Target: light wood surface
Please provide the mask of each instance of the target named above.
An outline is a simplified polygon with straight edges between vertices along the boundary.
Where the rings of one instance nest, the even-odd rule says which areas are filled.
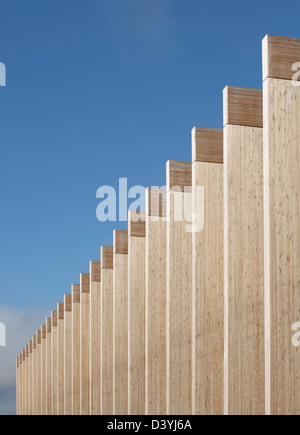
[[[168,219],[167,226],[167,415],[190,415],[192,411],[192,295],[192,234],[187,231],[185,218],[188,212],[191,216],[192,206],[192,193],[186,189],[192,186],[192,162],[180,162],[168,161],[167,166],[167,215]],[[180,191],[170,191],[177,185]]]
[[[18,381],[17,385],[18,395],[18,414],[19,416],[23,415],[22,402],[22,359],[21,352],[18,356]]]
[[[89,361],[90,353],[90,273],[85,273],[80,275],[80,415],[90,415],[90,365]]]
[[[26,411],[25,415],[29,415],[29,398],[30,400],[29,391],[29,350],[28,343],[25,348],[25,368],[26,386],[26,405],[25,407]]]
[[[59,416],[64,415],[64,303],[58,303],[57,308],[58,317],[57,322],[57,412]]]
[[[128,330],[128,384],[129,388],[128,395],[128,415],[145,415],[145,216],[145,212],[138,213],[130,210],[129,217],[128,263]]]
[[[102,354],[101,363],[101,382],[102,388],[101,403],[102,415],[113,415],[113,346],[113,247],[101,247],[101,305],[102,309],[101,342],[101,350]]]
[[[124,230],[114,230],[114,258],[113,281],[113,307],[114,329],[113,335],[114,339],[114,361],[113,365],[114,371],[113,378],[114,384],[113,388],[114,396],[113,402],[115,406],[113,410],[115,415],[127,415],[128,409],[128,231]]]
[[[289,70],[291,63],[300,61],[300,41],[287,38],[269,37],[264,40],[264,52],[263,59],[265,75],[264,88],[264,182],[265,204],[265,304],[266,340],[266,413],[274,415],[300,415],[300,348],[292,346],[292,325],[300,320],[300,230],[300,201],[299,197],[300,175],[300,87],[290,80],[276,80],[290,78]]]
[[[52,319],[47,317],[46,322],[46,415],[51,415],[52,411],[51,410],[51,386],[52,382],[51,377],[51,341],[52,343],[51,334],[51,325]]]
[[[195,230],[192,234],[193,256],[192,270],[193,284],[193,381],[192,385],[193,403],[193,414],[200,415],[224,415],[224,310],[223,271],[223,151],[223,131],[216,129],[194,128],[192,132],[192,144],[196,159],[193,163],[192,168],[193,180],[192,207],[195,218]],[[210,146],[215,156],[215,163],[210,162],[212,152]]]
[[[80,415],[80,285],[75,283],[72,287],[72,415]]]
[[[271,35],[267,35],[263,41],[263,80],[270,78],[288,80],[292,80],[295,72],[299,70],[299,66],[293,71],[293,65],[300,62],[300,39]]]
[[[150,188],[146,192],[146,201],[147,205],[146,216],[146,263],[145,304],[146,312],[145,316],[146,358],[145,374],[146,382],[146,395],[145,413],[148,415],[166,415],[166,391],[167,381],[166,358],[166,245],[166,189]]]
[[[22,401],[23,405],[22,403],[23,412],[22,415],[26,416],[26,386],[27,388],[26,379],[26,352],[25,347],[22,352],[22,374],[23,382]]]
[[[47,353],[46,332],[47,334],[46,324],[42,324],[41,327],[41,413],[44,417],[47,413]]]
[[[42,414],[41,401],[41,330],[38,330],[36,334],[37,339],[36,360],[36,374],[37,384],[36,395],[37,411],[37,415],[41,415]]]
[[[19,367],[20,369],[19,356],[17,356],[16,361],[16,415],[19,416],[20,414],[20,409],[19,396],[20,380]]]
[[[263,132],[261,127],[262,123],[262,91],[252,90],[253,94],[257,101],[257,108],[252,107],[251,90],[240,90],[236,92],[230,88],[226,88],[224,102],[225,109],[228,113],[228,122],[232,118],[230,114],[232,105],[230,99],[234,100],[237,93],[245,99],[240,108],[244,111],[241,119],[237,121],[247,120],[248,110],[253,120],[257,118],[257,127],[249,127],[242,125],[226,124],[224,131],[224,141],[225,219],[224,239],[225,265],[224,274],[225,278],[226,334],[225,339],[226,365],[225,380],[226,384],[225,397],[225,412],[231,415],[251,415],[264,414],[265,410],[264,321],[264,312],[263,225]],[[236,100],[235,111],[240,112]]]
[[[28,375],[27,373],[28,379],[28,415],[32,415],[32,340],[30,340],[28,344]]]
[[[57,388],[58,384],[57,371],[58,366],[57,353],[58,338],[57,333],[57,329],[58,319],[57,310],[53,310],[51,313],[51,415],[58,415],[58,403]]]
[[[64,415],[72,415],[72,383],[73,379],[72,372],[72,356],[73,358],[72,349],[72,295],[67,293],[64,297],[64,354]]]
[[[37,392],[36,394],[37,389],[36,370],[36,366],[37,362],[36,357],[36,350],[37,342],[36,335],[34,335],[32,339],[33,352],[32,353],[32,415],[37,415]]]
[[[91,415],[101,415],[101,261],[90,261],[90,296],[91,300],[90,307],[90,379],[90,411]]]

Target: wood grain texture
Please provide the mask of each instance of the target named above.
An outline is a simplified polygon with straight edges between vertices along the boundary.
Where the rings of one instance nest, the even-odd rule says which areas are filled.
[[[101,247],[101,265],[102,269],[113,269],[113,247]]]
[[[72,295],[67,293],[64,297],[64,307],[65,311],[64,316],[64,415],[72,415],[72,383],[73,379],[72,370],[72,359],[73,355],[72,350]]]
[[[16,415],[19,416],[20,414],[20,404],[19,399],[20,401],[19,395],[20,381],[20,377],[19,368],[20,370],[19,356],[17,356],[16,363]]]
[[[300,320],[300,242],[299,238],[300,230],[300,198],[299,194],[300,178],[300,87],[295,86],[292,81],[269,78],[264,83],[264,168],[265,210],[265,305],[266,331],[266,414],[281,415],[300,415],[300,348],[292,346],[292,325]]]
[[[114,250],[114,255],[116,254],[127,255],[128,253],[128,231],[126,230],[115,230],[113,234],[114,240],[113,246]]]
[[[80,285],[74,284],[72,287],[72,415],[80,415]]]
[[[80,275],[80,349],[80,415],[90,415],[90,364],[89,360],[90,356],[90,274],[85,273]]]
[[[127,415],[128,411],[128,254],[128,231],[114,230],[114,261],[113,284],[113,321],[114,327],[113,336],[114,338],[113,349],[114,361],[113,366],[114,370],[113,379],[113,388],[114,396],[113,400],[114,406],[113,410],[115,415]]]
[[[52,329],[51,325],[52,319],[47,317],[46,322],[46,415],[51,415],[52,411],[51,410],[51,395],[52,381],[51,374],[52,376],[51,369],[51,349],[52,337],[51,339]]]
[[[32,340],[30,340],[28,344],[28,415],[32,415]]]
[[[129,211],[129,218],[128,227],[129,237],[145,237],[146,225],[145,223],[146,219],[146,215],[144,211],[131,211],[133,210]]]
[[[36,391],[37,387],[36,376],[36,363],[37,365],[36,356],[36,350],[37,342],[36,335],[34,335],[32,339],[32,343],[33,348],[32,355],[32,415],[37,415],[37,397]]]
[[[223,275],[223,165],[219,163],[208,163],[205,158],[203,162],[197,161],[193,162],[193,180],[192,209],[196,220],[195,229],[192,235],[193,254],[192,258],[193,318],[193,415],[224,415],[224,300]],[[205,132],[203,139],[199,138],[200,142],[204,142],[208,138],[207,148],[214,141],[215,131],[212,130],[213,139],[209,140],[209,132]],[[217,140],[222,140],[222,146],[219,152],[223,157],[223,134],[222,130],[217,133]]]
[[[59,416],[64,415],[64,303],[58,303],[57,308],[58,315],[57,326],[57,412]]]
[[[223,131],[220,129],[213,129],[207,128],[195,127],[192,131],[192,162],[199,161],[197,162],[218,163],[223,163]]]
[[[142,237],[143,231],[141,230],[142,222],[139,231],[131,231],[137,236],[129,235],[128,258],[128,317],[129,330],[128,335],[128,383],[129,387],[128,396],[128,415],[145,415],[145,237]],[[131,219],[130,223],[134,223]]]
[[[156,187],[152,187],[147,189],[146,204],[146,217],[159,218],[166,218],[166,189],[162,187],[163,188]]]
[[[171,161],[171,160],[167,162],[167,190],[172,190],[170,189],[179,188],[182,192],[187,187],[192,187],[192,166],[191,162],[177,161]]]
[[[192,208],[192,193],[173,192],[168,189],[167,196],[167,214],[168,218],[167,227],[167,411],[167,415],[192,415],[192,234],[187,231],[185,217],[187,213],[191,214]],[[192,180],[186,179],[183,184],[192,184]],[[168,184],[168,188],[173,188],[173,183]],[[191,178],[193,172],[189,171]],[[180,207],[184,202],[184,208]]]
[[[90,289],[90,296],[91,300],[90,307],[90,411],[91,415],[101,415],[101,262],[90,262],[90,274],[91,278]]]
[[[36,358],[36,383],[37,381],[36,390],[36,395],[37,411],[37,415],[41,415],[42,414],[41,401],[41,332],[39,329],[36,334],[37,339]]]
[[[91,282],[95,282],[100,283],[101,281],[101,262],[99,261],[90,261],[90,276]]]
[[[300,62],[300,39],[271,35],[267,35],[263,41],[263,80],[270,78],[288,80],[292,80],[295,73],[299,68],[299,67],[293,70],[293,65]]]
[[[18,356],[18,382],[17,386],[18,390],[18,408],[17,406],[18,411],[18,415],[21,416],[23,414],[22,405],[22,359],[21,352]]]
[[[227,87],[223,90],[223,122],[224,128],[227,124],[263,128],[263,95],[262,90],[233,87]]]
[[[263,256],[264,249],[263,238],[263,133],[261,128],[227,125],[224,131],[224,159],[225,200],[224,219],[225,223],[224,234],[225,269],[224,274],[225,279],[226,333],[225,339],[226,365],[225,380],[226,384],[225,397],[225,412],[231,415],[262,415],[265,411],[264,395],[265,389],[264,344],[264,279]]]
[[[41,413],[43,416],[47,415],[47,346],[46,339],[47,331],[46,324],[42,324],[41,327]]]
[[[58,343],[57,330],[58,314],[56,310],[51,311],[51,415],[58,415],[58,401],[57,388],[58,384],[57,371],[58,364],[57,355],[57,347]]]
[[[23,387],[23,395],[22,399],[23,405],[22,404],[23,411],[23,415],[25,416],[27,412],[26,405],[26,391],[27,386],[26,377],[26,352],[25,347],[22,352],[22,359],[23,357],[22,365],[22,369]]]
[[[102,246],[101,253],[101,264],[102,268],[101,273],[102,280],[101,281],[101,305],[102,309],[101,340],[101,382],[102,388],[101,403],[102,415],[113,415],[113,364],[114,360],[113,353],[113,268],[111,268],[111,263],[103,260],[104,249]],[[109,251],[113,252],[112,246]]]
[[[145,395],[146,399],[145,408],[146,415],[166,415],[166,392],[167,382],[166,349],[167,345],[166,338],[166,234],[167,226],[165,218],[166,216],[166,191],[152,188],[146,190],[146,195],[148,207],[147,211],[146,232],[146,271],[145,294],[145,306],[146,310],[145,319],[146,355],[145,376],[146,380],[145,385],[146,390]]]
[[[28,343],[25,347],[25,385],[26,405],[25,407],[26,411],[25,415],[29,416],[29,402],[30,398],[29,393],[29,359],[28,361],[29,352]]]

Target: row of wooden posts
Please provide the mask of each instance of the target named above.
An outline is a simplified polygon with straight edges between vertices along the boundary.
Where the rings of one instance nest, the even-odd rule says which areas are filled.
[[[146,212],[130,213],[128,231],[115,230],[113,247],[101,247],[101,261],[90,262],[90,274],[80,274],[80,285],[72,285],[72,294],[67,295],[17,358],[17,414],[80,415],[96,414],[113,415],[270,414],[300,414],[300,348],[292,344],[293,325],[300,320],[300,90],[293,78],[293,65],[300,60],[300,40],[268,35],[263,41],[263,91],[230,87],[224,89],[224,129],[194,128],[192,132],[192,162],[168,161],[166,191],[152,188],[147,190]]]

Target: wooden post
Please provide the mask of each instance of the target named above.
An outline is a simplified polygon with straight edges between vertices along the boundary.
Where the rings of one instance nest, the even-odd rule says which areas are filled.
[[[19,405],[20,407],[19,398],[20,378],[20,374],[19,371],[20,367],[19,356],[17,356],[16,363],[16,415],[19,416],[20,414],[20,410]]]
[[[91,300],[90,309],[90,411],[91,415],[101,415],[101,261],[90,261],[90,296]]]
[[[22,366],[22,362],[23,358],[22,355],[22,351],[19,355],[19,380],[20,378],[19,387],[19,415],[22,416],[23,414],[23,393],[23,385]]]
[[[223,130],[200,128],[195,127],[192,131],[192,156],[193,202],[192,206],[194,225],[192,233],[193,255],[192,271],[193,311],[193,339],[192,343],[193,353],[193,414],[200,415],[224,415],[224,301],[223,278],[223,136]]]
[[[51,415],[51,363],[51,323],[52,319],[47,317],[46,322],[46,415]]]
[[[57,331],[58,319],[58,314],[56,310],[51,312],[51,415],[56,416],[58,415],[58,392],[57,387],[58,389],[58,378],[57,374],[58,364],[57,354],[58,342],[58,335]]]
[[[59,416],[64,415],[64,303],[58,303],[57,308],[58,317],[57,322],[57,411]]]
[[[146,341],[146,363],[145,367],[146,377],[146,398],[145,411],[147,415],[166,415],[166,393],[167,383],[166,350],[167,346],[166,337],[166,232],[167,228],[166,217],[166,189],[152,188],[148,188],[146,192],[146,293],[145,301],[146,313],[146,329],[145,333]]]
[[[36,354],[37,340],[36,335],[34,335],[32,341],[33,350],[32,355],[32,415],[37,415],[37,386],[36,371],[36,367],[37,361]]]
[[[80,275],[80,349],[80,415],[89,415],[90,413],[89,405],[90,397],[90,375],[89,371],[90,367],[89,359],[90,355],[90,274],[85,273]]]
[[[24,348],[22,352],[22,393],[22,411],[23,409],[22,415],[25,416],[26,414],[26,349]]]
[[[24,374],[25,380],[24,384],[25,394],[24,407],[25,411],[24,415],[28,416],[28,404],[29,400],[28,393],[28,345],[25,346],[24,355]]]
[[[167,226],[167,415],[190,415],[192,411],[192,235],[190,226],[192,206],[192,162],[182,162],[168,161],[167,166],[167,215],[168,219]]]
[[[258,90],[227,87],[224,91],[224,220],[224,240],[225,316],[225,413],[232,415],[248,415],[265,414],[264,400],[265,377],[264,362],[264,332],[263,231],[263,151],[262,110],[262,91]]]
[[[47,409],[46,397],[47,395],[47,375],[46,371],[47,367],[46,363],[47,361],[47,356],[46,351],[47,353],[46,340],[46,324],[42,324],[41,329],[41,413],[44,417],[46,415]]]
[[[297,81],[300,58],[300,39],[295,39],[276,36],[266,36],[263,42],[263,48],[264,148],[264,188],[265,222],[264,226],[265,240],[265,305],[266,395],[266,413],[276,415],[300,415],[300,349],[293,339],[293,329],[300,320],[300,199],[299,191],[300,181],[300,87]]]
[[[129,352],[128,357],[129,361],[128,374],[129,395],[128,398],[128,415],[145,415],[146,410],[145,405],[145,308],[146,299],[145,294],[145,262],[146,248],[145,244],[146,228],[145,220],[146,218],[145,212],[139,212],[129,211],[129,233],[128,256],[128,289],[129,335]]]
[[[80,415],[80,285],[76,284],[72,286],[72,355],[72,407],[72,415]]]
[[[28,346],[28,415],[33,415],[32,410],[32,340],[30,340]]]
[[[72,415],[72,383],[73,379],[72,374],[72,315],[72,295],[67,293],[64,297],[64,311],[65,309],[64,318],[64,415],[68,416]]]
[[[38,416],[42,415],[41,398],[41,332],[39,329],[36,334],[37,339],[36,360],[36,396],[37,410],[37,414]]]
[[[114,330],[113,335],[114,351],[113,349],[114,361],[113,365],[114,371],[113,375],[114,385],[113,390],[114,394],[113,405],[114,403],[113,413],[116,415],[127,415],[128,411],[128,231],[124,230],[114,230],[114,249],[113,288],[113,320]]]
[[[101,320],[102,324],[101,329],[101,376],[102,374],[101,382],[102,388],[101,407],[103,415],[113,415],[113,247],[101,247],[101,298],[102,316]]]

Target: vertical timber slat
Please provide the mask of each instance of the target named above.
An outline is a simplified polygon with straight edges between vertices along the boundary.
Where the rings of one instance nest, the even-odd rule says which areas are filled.
[[[101,391],[101,407],[103,415],[113,415],[113,333],[113,247],[101,247],[101,307],[102,311],[101,322]]]
[[[114,340],[114,365],[114,373],[113,375],[114,385],[113,389],[114,393],[114,415],[127,415],[128,409],[128,230],[114,230],[114,241],[113,296],[113,316],[114,330],[113,334]]]

